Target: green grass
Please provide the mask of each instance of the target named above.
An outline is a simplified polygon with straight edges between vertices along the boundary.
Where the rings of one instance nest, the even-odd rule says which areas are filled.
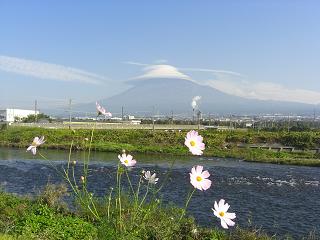
[[[250,132],[236,131],[220,132],[203,130],[199,132],[203,136],[206,147],[204,156],[212,156],[228,158],[239,158],[248,161],[301,165],[312,166],[320,166],[320,155],[307,151],[307,149],[318,147],[320,146],[320,132],[266,132],[262,131],[258,132]],[[95,130],[91,149],[96,151],[119,152],[124,149],[130,152],[182,155],[190,154],[184,145],[184,141],[186,130],[181,132],[141,130]],[[45,135],[46,139],[46,143],[41,148],[64,149],[69,149],[72,141],[74,145],[74,149],[80,150],[88,148],[88,143],[85,139],[91,137],[91,130],[85,129],[72,130],[17,127],[10,127],[0,131],[0,145],[4,146],[21,147],[25,148],[29,145],[35,136]],[[236,146],[240,143],[280,143],[287,146],[291,146],[306,150],[302,152],[275,152],[267,150],[255,149],[241,149]]]
[[[137,239],[171,240],[193,239],[198,240],[202,239],[223,240],[266,240],[275,239],[259,231],[236,228],[229,232],[213,228],[203,228],[197,225],[192,217],[183,217],[181,221],[178,220],[183,210],[172,205],[166,206],[161,204],[161,201],[154,200],[143,205],[137,216],[136,215],[133,222],[131,218],[134,213],[133,202],[126,196],[122,197],[124,225],[120,231],[116,221],[118,212],[116,207],[111,204],[111,211],[109,219],[107,216],[107,203],[101,199],[97,200],[101,218],[99,221],[92,219],[90,215],[85,208],[76,208],[79,210],[71,212],[66,208],[58,208],[57,205],[50,205],[43,200],[43,196],[37,197],[33,199],[0,192],[0,239],[8,240],[15,239],[41,239],[45,240],[72,239],[97,239],[101,240],[124,239],[132,240]]]

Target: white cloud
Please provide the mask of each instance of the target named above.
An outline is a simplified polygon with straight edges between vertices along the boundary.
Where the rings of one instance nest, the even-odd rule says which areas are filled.
[[[207,82],[208,85],[221,91],[229,94],[246,98],[252,99],[267,100],[284,101],[305,103],[312,104],[320,104],[320,92],[302,89],[289,89],[282,85],[269,82],[263,82],[251,83],[247,81],[240,81],[217,79],[219,80],[212,80]]]
[[[236,72],[223,70],[208,69],[200,68],[180,68],[178,69],[186,71],[201,72],[207,72],[215,74],[219,74],[232,75],[240,77],[244,77],[245,76],[241,74]]]
[[[188,80],[196,83],[214,88],[226,93],[237,96],[252,99],[267,100],[284,101],[305,103],[312,104],[320,104],[320,92],[296,88],[297,89],[290,89],[282,85],[269,82],[250,82],[244,79],[248,79],[245,75],[232,71],[201,68],[190,68],[176,67],[169,65],[156,65],[134,62],[126,62],[126,63],[139,66],[143,66],[145,73],[137,78],[179,78]],[[183,72],[201,72],[208,73],[207,79],[214,77],[216,79],[212,80],[194,79],[191,75],[187,75]]]
[[[136,79],[140,79],[157,78],[177,78],[181,79],[192,80],[189,76],[181,72],[175,67],[170,65],[159,64],[157,65],[149,65],[143,68],[144,74],[134,78]]]
[[[122,63],[126,64],[140,66],[149,66],[150,64],[141,63],[139,62],[129,61],[125,61]]]
[[[24,75],[31,76],[37,78],[46,79],[75,82],[81,82],[93,84],[99,84],[106,79],[102,76],[89,72],[78,69],[50,63],[19,58],[4,56],[0,56],[0,71],[2,71]]]

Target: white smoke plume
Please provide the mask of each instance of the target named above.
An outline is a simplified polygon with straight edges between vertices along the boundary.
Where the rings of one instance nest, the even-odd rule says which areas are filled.
[[[194,110],[197,106],[197,102],[201,99],[201,96],[196,96],[194,97],[193,98],[191,104],[191,105]]]

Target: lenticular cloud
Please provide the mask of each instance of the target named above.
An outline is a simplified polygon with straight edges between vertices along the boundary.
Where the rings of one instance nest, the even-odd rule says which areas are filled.
[[[3,56],[0,55],[0,71],[4,71],[18,74],[30,76],[43,79],[48,79],[64,81],[84,82],[85,83],[98,84],[102,82],[105,78],[96,74],[78,69],[50,63],[25,59]]]

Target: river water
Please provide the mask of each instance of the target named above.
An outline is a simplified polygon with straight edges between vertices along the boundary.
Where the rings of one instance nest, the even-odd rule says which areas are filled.
[[[219,226],[219,221],[215,218],[211,209],[215,200],[223,198],[232,206],[229,211],[237,213],[236,223],[242,227],[254,227],[259,228],[268,233],[282,237],[288,234],[297,239],[301,238],[311,232],[320,233],[320,168],[253,163],[249,163],[233,159],[228,159],[197,157],[177,157],[158,155],[148,155],[138,154],[134,156],[138,162],[136,167],[129,171],[133,182],[137,182],[142,169],[154,171],[159,175],[159,186],[164,178],[170,164],[176,158],[176,161],[170,179],[161,192],[162,197],[165,202],[173,202],[181,206],[184,204],[187,195],[191,188],[189,181],[189,173],[192,166],[197,165],[202,165],[211,173],[212,187],[204,192],[196,191],[190,203],[188,211],[201,226]],[[48,182],[59,183],[63,181],[47,160],[41,160],[40,156],[33,156],[22,149],[0,148],[0,185],[8,192],[23,194],[37,194]],[[116,165],[118,161],[117,154],[109,153],[93,152],[88,180],[91,191],[98,196],[103,196],[115,182]],[[68,155],[67,151],[49,150],[41,150],[43,154],[58,168],[65,166]],[[72,159],[81,161],[85,155],[80,152],[73,153]],[[81,163],[76,165],[76,174],[79,179],[82,170]]]

